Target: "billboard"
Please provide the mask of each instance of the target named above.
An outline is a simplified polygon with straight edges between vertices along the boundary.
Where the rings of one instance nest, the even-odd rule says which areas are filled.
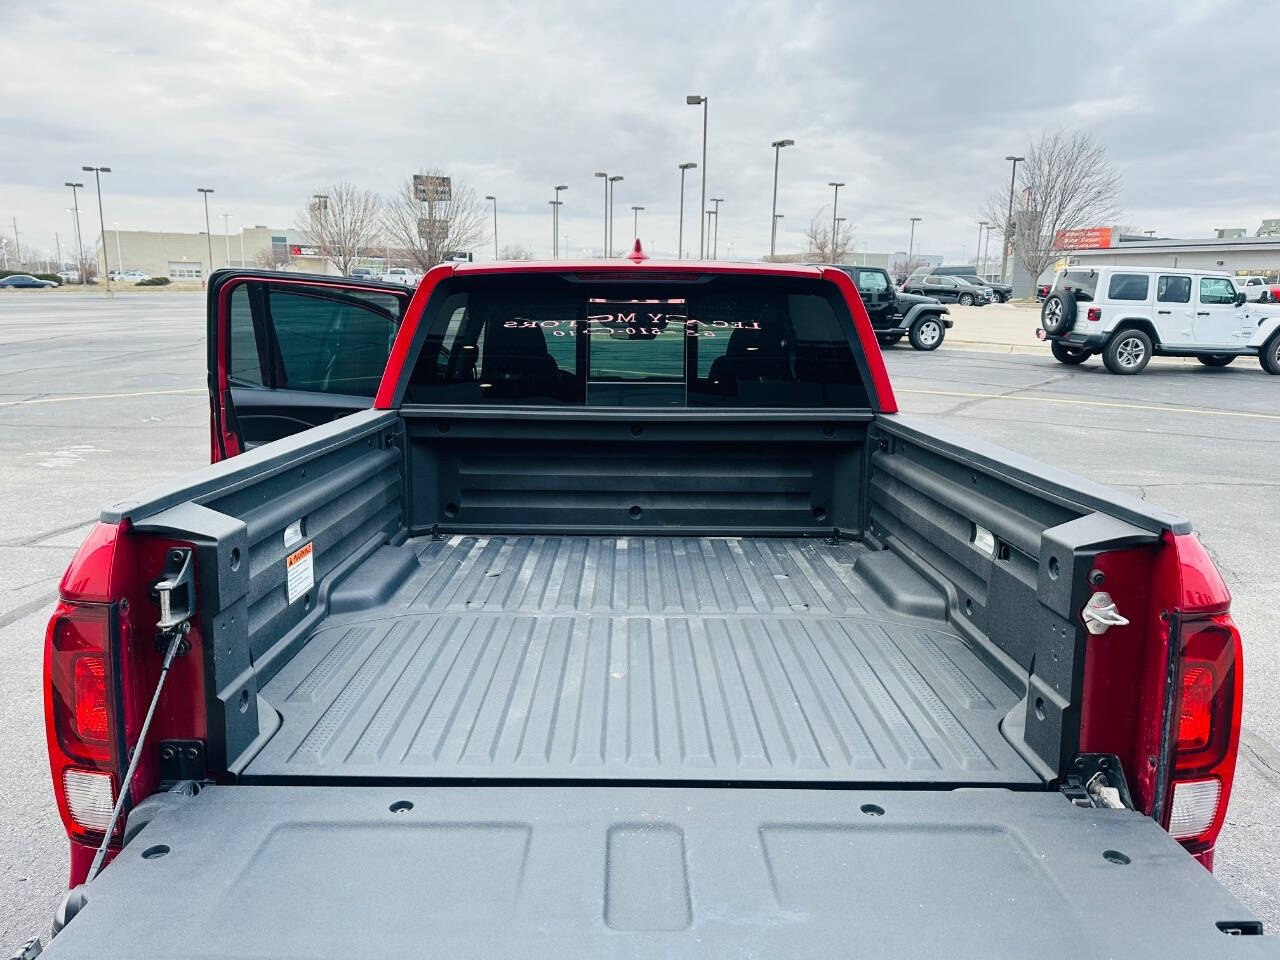
[[[415,199],[420,202],[447,202],[451,200],[451,177],[414,174],[413,179],[413,186]]]
[[[1113,228],[1109,227],[1093,227],[1060,231],[1055,234],[1053,246],[1055,250],[1075,250],[1108,248],[1112,246]]]

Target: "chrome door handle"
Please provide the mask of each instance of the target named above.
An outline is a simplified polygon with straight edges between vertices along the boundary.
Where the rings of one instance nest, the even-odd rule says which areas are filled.
[[[1158,310],[1157,313],[1161,315],[1170,315],[1172,311],[1168,310]]]
[[[1196,316],[1209,316],[1211,312],[1207,311],[1198,311]]]

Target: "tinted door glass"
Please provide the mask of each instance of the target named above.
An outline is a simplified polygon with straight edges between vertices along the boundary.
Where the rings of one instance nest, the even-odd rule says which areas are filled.
[[[862,294],[876,295],[885,293],[888,289],[889,285],[887,277],[882,272],[871,270],[859,270],[856,276],[856,286]]]
[[[243,284],[233,289],[230,304],[230,338],[228,375],[231,381],[244,384],[263,385],[259,348],[249,300],[248,286]]]
[[[1191,278],[1183,276],[1160,276],[1157,285],[1157,301],[1165,303],[1189,303],[1191,290]]]
[[[1205,277],[1199,279],[1199,297],[1201,305],[1234,305],[1237,293],[1234,286],[1229,279],[1218,277]]]
[[[1108,298],[1112,300],[1129,301],[1144,301],[1148,298],[1149,284],[1149,277],[1145,275],[1121,274],[1114,274],[1110,279],[1108,290]]]

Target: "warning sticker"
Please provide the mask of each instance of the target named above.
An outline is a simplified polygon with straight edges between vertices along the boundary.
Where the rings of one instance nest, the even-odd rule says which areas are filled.
[[[314,544],[310,542],[286,557],[287,591],[288,603],[292,604],[311,590],[314,585],[313,550]]]

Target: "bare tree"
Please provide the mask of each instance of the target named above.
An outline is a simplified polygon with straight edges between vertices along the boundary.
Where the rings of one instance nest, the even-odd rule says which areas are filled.
[[[423,273],[441,262],[446,254],[473,250],[486,240],[486,213],[474,190],[454,179],[445,178],[439,170],[424,168],[417,177],[408,177],[386,204],[383,214],[383,226],[391,244],[404,251],[413,266]]]
[[[839,222],[833,245],[831,228],[822,210],[818,210],[811,219],[805,233],[808,244],[808,256],[817,261],[827,263],[841,263],[850,253],[852,246],[852,229],[847,222]]]
[[[293,261],[288,246],[284,244],[277,244],[273,243],[258,252],[255,257],[255,263],[264,269],[285,272]]]
[[[984,208],[984,215],[1003,242],[1011,244],[1013,254],[1034,281],[1056,260],[1064,248],[1064,232],[1105,225],[1118,216],[1117,200],[1121,180],[1107,158],[1105,147],[1095,142],[1089,133],[1057,131],[1043,134],[1026,148],[1024,161],[1018,166],[1013,222],[1006,225],[1008,196],[1003,189],[993,194]]]
[[[531,248],[522,244],[509,244],[503,246],[500,251],[499,256],[499,260],[532,260],[536,258]]]
[[[298,215],[296,227],[306,244],[318,248],[322,258],[336,267],[345,277],[362,253],[378,244],[382,199],[373,191],[363,190],[346,181],[314,191],[312,197]]]

